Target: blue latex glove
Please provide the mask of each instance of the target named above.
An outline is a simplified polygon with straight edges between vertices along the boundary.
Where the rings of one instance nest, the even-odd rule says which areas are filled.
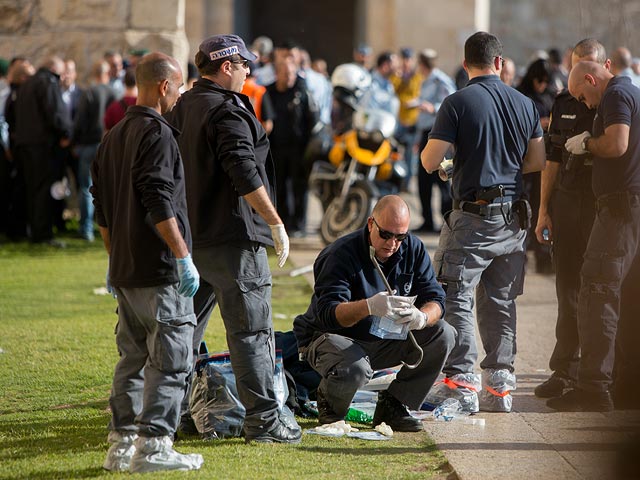
[[[177,260],[176,258],[179,278],[178,293],[183,296],[188,297],[193,297],[199,288],[199,284],[200,276],[193,262],[190,253],[185,257]]]
[[[106,276],[105,281],[106,279],[106,288],[107,292],[113,296],[113,298],[117,298],[117,296],[111,284],[110,279],[109,271],[109,267],[107,267]]]

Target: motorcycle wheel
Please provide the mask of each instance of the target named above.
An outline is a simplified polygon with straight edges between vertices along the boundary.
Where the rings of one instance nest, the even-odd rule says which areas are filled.
[[[341,210],[339,207],[339,198],[333,199],[325,211],[321,221],[320,230],[320,234],[322,239],[325,244],[329,244],[342,236],[364,227],[379,196],[377,190],[371,183],[364,181],[357,181],[350,188]]]

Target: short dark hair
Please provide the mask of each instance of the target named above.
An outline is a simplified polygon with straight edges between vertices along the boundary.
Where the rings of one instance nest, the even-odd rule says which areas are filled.
[[[219,58],[215,60],[210,60],[209,56],[199,50],[195,55],[194,62],[196,67],[200,75],[201,76],[210,75],[214,75],[218,73],[221,67],[226,61],[230,61],[233,63],[239,63],[245,61],[240,55],[236,54],[227,57]]]
[[[594,56],[596,62],[602,65],[606,62],[607,58],[606,51],[604,47],[598,40],[592,38],[588,38],[580,41],[575,45],[573,52],[577,57],[582,58],[589,56]]]
[[[378,55],[376,64],[378,68],[387,63],[391,62],[393,53],[389,51],[385,51]]]
[[[176,70],[176,67],[169,56],[158,52],[145,55],[138,63],[135,72],[135,78],[138,86],[155,84],[172,78]]]
[[[130,88],[134,87],[136,84],[136,68],[134,67],[130,67],[125,70],[123,81],[125,87]]]
[[[496,36],[485,32],[477,32],[466,40],[464,48],[466,65],[470,67],[480,68],[492,65],[494,58],[502,56],[503,46]]]

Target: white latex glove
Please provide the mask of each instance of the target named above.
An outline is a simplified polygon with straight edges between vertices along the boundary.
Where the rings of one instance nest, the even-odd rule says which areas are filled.
[[[583,146],[587,139],[591,137],[591,134],[587,131],[585,131],[580,134],[566,140],[565,147],[567,151],[573,154],[580,155],[588,153],[588,152]]]
[[[382,317],[392,317],[400,312],[408,309],[411,305],[411,299],[406,297],[390,295],[385,291],[376,294],[366,300],[370,316],[371,315]]]
[[[397,313],[400,314],[393,318],[397,324],[409,324],[409,330],[419,330],[425,328],[428,322],[428,315],[420,310],[416,307],[412,305],[411,307]]]
[[[289,254],[289,238],[283,224],[277,224],[275,225],[269,225],[274,243],[275,252],[278,256],[278,265],[281,269],[283,267]]]

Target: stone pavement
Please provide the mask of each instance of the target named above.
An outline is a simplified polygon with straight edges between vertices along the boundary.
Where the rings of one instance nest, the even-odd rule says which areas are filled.
[[[524,294],[518,300],[517,358],[516,369],[518,388],[513,392],[514,408],[511,414],[481,412],[473,417],[485,419],[485,426],[458,423],[425,422],[426,431],[446,457],[456,473],[449,478],[464,480],[504,478],[529,479],[581,479],[616,480],[626,478],[640,478],[640,469],[624,475],[620,471],[620,462],[630,461],[637,468],[640,464],[640,446],[637,441],[640,430],[640,410],[605,413],[562,413],[553,411],[546,406],[545,401],[534,396],[533,389],[550,375],[548,363],[555,341],[556,297],[553,277],[527,273]],[[304,239],[292,239],[290,261],[301,270],[311,265],[323,245],[317,236],[311,235]],[[312,199],[309,211],[308,231],[316,231],[321,212]],[[439,240],[436,235],[421,236],[432,256]],[[409,193],[405,197],[413,212],[420,212],[415,197]],[[420,223],[419,213],[413,213],[411,227],[416,228]],[[307,271],[306,277],[313,285],[313,274]]]

